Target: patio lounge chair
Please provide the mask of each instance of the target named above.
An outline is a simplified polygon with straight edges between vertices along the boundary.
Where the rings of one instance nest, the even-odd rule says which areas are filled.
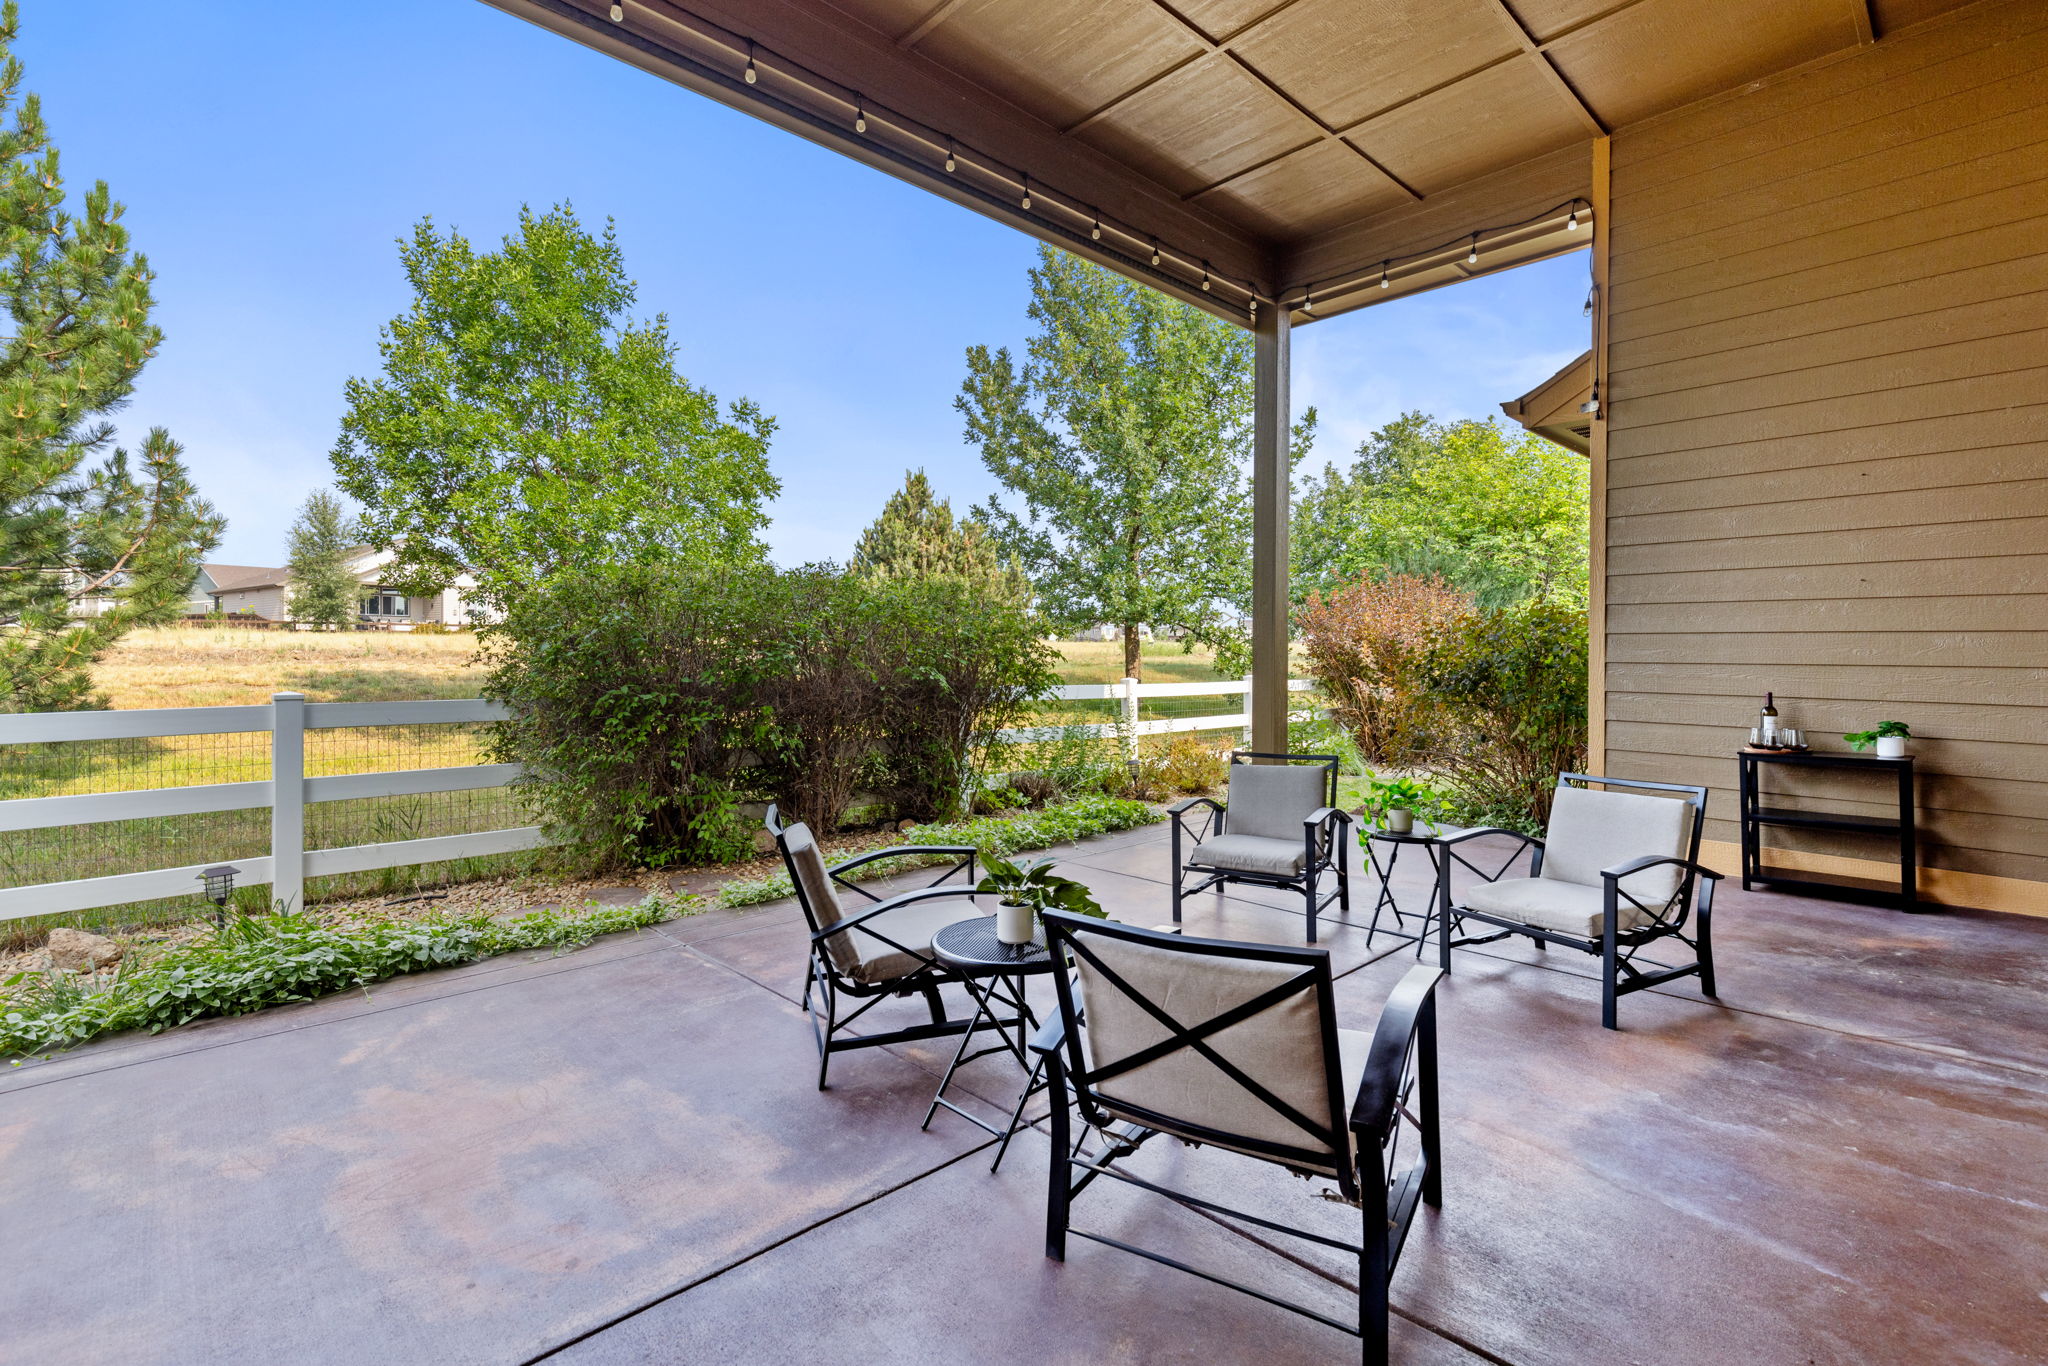
[[[965,1033],[973,1018],[949,1018],[938,988],[959,978],[936,961],[929,947],[934,934],[944,926],[985,913],[965,898],[974,896],[976,850],[969,846],[902,846],[868,853],[828,866],[809,827],[803,823],[781,824],[776,805],[769,805],[764,822],[782,856],[810,933],[809,961],[802,1005],[812,1022],[820,1058],[818,1089],[825,1090],[831,1056],[838,1052]],[[883,899],[845,878],[846,873],[879,860],[908,854],[941,855],[957,860],[926,887]],[[850,1034],[847,1028],[887,997],[906,997],[920,993],[927,1003],[931,1021],[881,1033]],[[873,904],[849,911],[839,898],[843,887]],[[842,995],[866,1002],[840,1018]],[[964,871],[966,883],[946,882]]]
[[[1438,927],[1441,968],[1450,972],[1452,947],[1490,942],[1513,935],[1574,948],[1602,958],[1603,1026],[1616,1030],[1618,997],[1695,973],[1705,996],[1716,996],[1710,931],[1714,885],[1723,876],[1697,862],[1707,788],[1566,773],[1560,775],[1545,838],[1481,826],[1444,838],[1439,862]],[[1520,842],[1504,863],[1490,873],[1469,861],[1459,845],[1485,835],[1505,835]],[[1647,971],[1634,960],[1646,947],[1671,939],[1691,949],[1694,962],[1674,966],[1651,962]],[[1483,879],[1455,896],[1450,887],[1454,862]],[[1531,852],[1526,878],[1502,876],[1526,847]],[[1454,937],[1469,921],[1495,928],[1491,933]]]
[[[1185,897],[1229,881],[1299,891],[1304,896],[1307,918],[1306,942],[1316,943],[1318,913],[1333,899],[1348,913],[1348,839],[1344,836],[1351,817],[1335,805],[1339,758],[1332,755],[1284,755],[1241,751],[1231,754],[1226,804],[1204,796],[1188,799],[1170,807],[1173,869],[1172,918],[1179,924]],[[1319,896],[1320,877],[1335,867],[1336,891]],[[1199,824],[1189,828],[1188,814],[1204,808]],[[1203,879],[1188,887],[1190,875]],[[1185,840],[1194,846],[1183,855]]]
[[[1189,938],[1054,911],[1044,914],[1049,949],[1072,957],[1074,975],[1055,974],[1059,1012],[1034,1039],[1054,1090],[1046,1255],[1064,1261],[1068,1234],[1109,1245],[1214,1281],[1362,1338],[1368,1364],[1387,1360],[1388,1286],[1419,1203],[1441,1204],[1434,968],[1417,965],[1394,987],[1373,1034],[1337,1029],[1328,951]],[[1071,1205],[1090,1183],[1106,1176],[1193,1207],[1358,1257],[1358,1322],[1346,1322],[1109,1236],[1070,1227]],[[1357,1245],[1178,1191],[1131,1174],[1123,1160],[1160,1134],[1283,1167],[1303,1177],[1334,1182],[1334,1197],[1360,1210],[1361,1236]],[[1085,1124],[1079,1142],[1070,1134],[1072,1112]],[[1095,1152],[1085,1146],[1089,1128],[1102,1139]]]

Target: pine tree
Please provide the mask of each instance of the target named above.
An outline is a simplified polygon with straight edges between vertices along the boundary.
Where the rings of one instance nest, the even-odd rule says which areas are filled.
[[[290,613],[298,621],[339,627],[352,624],[359,618],[361,585],[349,568],[347,552],[353,547],[353,523],[341,499],[326,489],[313,491],[302,507],[289,536]]]
[[[218,543],[222,522],[195,492],[180,459],[181,449],[162,428],[150,430],[132,464],[105,417],[129,397],[139,371],[161,342],[161,331],[150,322],[152,274],[143,256],[131,255],[122,212],[102,181],[86,195],[79,215],[67,211],[58,161],[35,94],[21,94],[22,66],[11,50],[18,31],[18,7],[9,0],[0,13],[0,276],[9,335],[0,340],[0,711],[72,709],[103,704],[92,693],[90,668],[128,629],[174,617],[192,587],[200,559]]]
[[[1014,600],[1027,594],[1020,572],[1004,562],[983,524],[970,517],[956,520],[949,500],[936,498],[922,469],[907,472],[904,486],[890,496],[878,518],[862,534],[849,566],[851,572],[877,578],[950,576],[973,580]]]

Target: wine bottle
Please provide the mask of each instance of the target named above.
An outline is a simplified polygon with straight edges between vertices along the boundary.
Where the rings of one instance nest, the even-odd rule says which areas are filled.
[[[1760,721],[1759,730],[1761,745],[1765,748],[1775,748],[1779,745],[1778,726],[1779,713],[1774,705],[1773,693],[1767,692],[1764,704],[1760,711]]]

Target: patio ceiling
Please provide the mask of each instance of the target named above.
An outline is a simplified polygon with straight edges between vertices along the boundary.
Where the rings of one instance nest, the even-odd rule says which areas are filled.
[[[1254,304],[1286,301],[1296,324],[1585,246],[1591,194],[1589,139],[1964,6],[1970,0],[1727,0],[1705,12],[1692,0],[826,0],[493,0],[489,2],[1245,323]]]

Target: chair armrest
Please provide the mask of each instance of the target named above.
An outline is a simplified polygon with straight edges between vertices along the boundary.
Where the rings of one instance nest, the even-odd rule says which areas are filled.
[[[1435,988],[1445,975],[1442,969],[1417,964],[1408,970],[1389,995],[1376,1026],[1349,1121],[1351,1130],[1380,1137],[1389,1121],[1399,1122],[1395,1113],[1405,1061],[1422,1012],[1430,1004]]]
[[[1305,827],[1313,827],[1326,824],[1333,820],[1342,825],[1348,826],[1353,820],[1352,814],[1339,808],[1321,807],[1304,819]]]
[[[929,887],[913,890],[885,900],[812,933],[811,940],[814,944],[857,927],[865,922],[889,911],[911,903],[948,897],[973,897],[977,894],[973,887],[956,884],[947,886]]]
[[[1032,1035],[1029,1045],[1030,1051],[1047,1056],[1055,1054],[1064,1046],[1066,1029],[1064,1016],[1055,1014]]]
[[[862,854],[831,866],[828,871],[834,878],[845,872],[882,859],[908,855],[944,855],[965,858],[979,854],[975,846],[931,846],[911,845],[894,847]]]
[[[1527,835],[1523,832],[1495,827],[1474,827],[1462,830],[1455,834],[1436,837],[1436,843],[1445,846],[1454,845],[1479,836],[1488,835],[1504,835],[1521,841],[1526,845],[1532,845],[1538,848],[1543,848],[1545,843],[1543,837]]]
[[[1207,805],[1220,815],[1226,809],[1214,799],[1205,796],[1189,797],[1166,808],[1168,816],[1177,817],[1199,805]]]
[[[1675,865],[1686,869],[1701,877],[1718,881],[1726,875],[1696,862],[1676,856],[1647,855],[1601,871],[1602,878],[1617,880],[1649,868],[1665,865]]]

